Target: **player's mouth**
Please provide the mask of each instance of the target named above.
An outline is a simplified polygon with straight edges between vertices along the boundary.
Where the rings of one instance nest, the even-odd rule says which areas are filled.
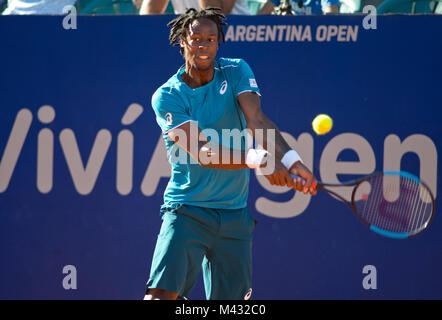
[[[199,60],[207,61],[211,59],[210,58],[209,55],[198,55],[195,57]]]

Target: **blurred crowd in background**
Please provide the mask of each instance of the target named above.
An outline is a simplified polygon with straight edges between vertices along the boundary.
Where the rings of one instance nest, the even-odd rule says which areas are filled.
[[[376,8],[378,14],[395,13],[418,14],[442,14],[442,0],[0,0],[0,12],[4,15],[48,14],[53,15],[61,15],[71,13],[73,5],[77,14],[93,15],[106,14],[133,14],[137,15],[162,14],[183,14],[187,8],[218,7],[222,9],[224,14],[249,15],[287,15],[356,14],[364,12],[364,8]],[[372,13],[370,10],[364,13]]]

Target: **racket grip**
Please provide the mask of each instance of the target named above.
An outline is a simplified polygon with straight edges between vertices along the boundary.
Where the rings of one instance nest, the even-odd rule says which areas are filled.
[[[302,177],[292,174],[290,174],[293,179],[301,178],[304,182],[306,180]],[[316,179],[313,183],[313,185],[312,185],[315,190],[317,187],[317,183]]]

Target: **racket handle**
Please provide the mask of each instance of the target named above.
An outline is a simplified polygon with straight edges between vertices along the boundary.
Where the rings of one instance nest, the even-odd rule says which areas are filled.
[[[292,174],[290,174],[293,179],[301,178],[304,182],[306,180],[302,177]],[[317,187],[317,183],[316,179],[313,183],[313,185],[312,185],[315,190]]]

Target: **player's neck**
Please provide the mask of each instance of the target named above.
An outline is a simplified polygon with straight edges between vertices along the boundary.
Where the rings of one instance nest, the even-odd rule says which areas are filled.
[[[185,83],[190,87],[193,89],[203,86],[210,82],[213,79],[214,75],[214,68],[209,68],[211,69],[201,71],[191,67],[190,65],[186,64],[186,68],[184,73],[182,74],[182,78]]]

